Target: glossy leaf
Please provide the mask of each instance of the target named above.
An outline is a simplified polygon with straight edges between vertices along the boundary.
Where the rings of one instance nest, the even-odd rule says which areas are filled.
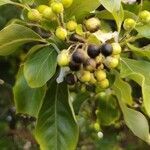
[[[100,1],[98,0],[93,0],[95,1],[91,0],[74,0],[72,5],[71,6],[71,7],[66,10],[66,18],[69,19],[74,16],[75,16],[75,17],[78,21],[82,21],[86,16],[88,14],[98,8],[100,4]]]
[[[149,74],[150,68],[150,63],[146,61],[134,60],[133,60],[126,58],[122,58],[121,61],[121,75],[123,78],[127,77],[133,80],[138,83],[142,87],[143,101],[144,106],[148,115],[150,116],[150,98],[149,100],[150,96],[150,72]]]
[[[119,89],[122,97],[123,102],[126,104],[130,105],[130,107],[133,103],[132,94],[132,90],[130,85],[126,82],[122,80],[117,72],[115,72],[116,77],[113,87],[115,90],[116,88]],[[117,91],[116,89],[115,93]]]
[[[4,56],[7,55],[8,55],[14,52],[21,46],[26,43],[32,42],[35,41],[41,42],[45,42],[46,41],[39,36],[39,35],[29,28],[22,25],[16,24],[12,24],[6,27],[2,30],[0,32],[0,55]]]
[[[129,108],[124,105],[122,107],[122,112],[123,110],[124,117],[126,124],[131,130],[135,135],[143,140],[148,143],[150,143],[149,127],[148,122],[145,116],[141,113],[135,110]]]
[[[136,47],[134,45],[127,43],[129,44],[127,44],[130,50],[134,53],[140,56],[146,57],[150,58],[150,47],[149,49],[145,49]]]
[[[145,24],[147,25],[138,26],[135,28],[139,34],[140,35],[146,38],[150,39],[150,29],[149,31],[150,27],[150,24]]]
[[[45,86],[44,86],[40,88],[33,89],[29,87],[24,77],[23,72],[23,68],[21,67],[19,71],[17,76],[17,80],[15,85],[13,89],[14,93],[14,98],[15,104],[17,111],[17,113],[21,113],[30,115],[34,117],[38,117],[37,116],[42,105],[44,96],[45,96],[46,88]]]
[[[78,138],[78,129],[74,116],[72,109],[71,103],[69,101],[68,96],[68,89],[66,84],[65,83],[57,84],[55,80],[51,80],[43,105],[39,114],[35,131],[35,136],[37,140],[40,145],[41,150],[75,150]]]
[[[53,46],[48,46],[43,48],[42,48],[38,51],[29,57],[26,61],[24,65],[24,74],[28,84],[29,84],[29,86],[33,88],[42,87],[55,73],[57,65],[57,60],[56,62],[57,57],[57,53]]]

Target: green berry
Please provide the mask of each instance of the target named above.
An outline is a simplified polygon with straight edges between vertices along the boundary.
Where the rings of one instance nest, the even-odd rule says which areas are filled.
[[[119,63],[119,60],[118,59],[111,56],[110,56],[106,58],[104,64],[105,62],[105,64],[108,68],[112,69],[117,67]]]
[[[67,66],[68,66],[70,61],[70,57],[67,50],[65,50],[61,51],[61,52],[57,57],[57,61],[58,65],[62,67]]]
[[[109,87],[109,83],[108,79],[106,79],[102,80],[100,83],[99,81],[99,86],[104,89],[108,88]]]
[[[63,4],[64,8],[68,8],[72,5],[73,1],[74,0],[61,0],[62,4]]]
[[[62,27],[58,27],[56,30],[56,33],[55,33],[58,38],[62,40],[65,40],[67,36],[67,30]]]
[[[52,20],[55,20],[56,18],[56,16],[53,12],[51,8],[52,7],[49,7],[45,8],[45,9],[42,14],[44,18]]]
[[[39,5],[37,9],[40,13],[43,13],[46,8],[48,8],[48,6],[46,5]]]
[[[32,21],[40,21],[42,17],[41,16],[40,12],[39,11],[35,9],[31,9],[28,13],[28,19]]]
[[[82,82],[89,82],[91,79],[91,73],[88,71],[82,71],[80,75],[79,80]]]
[[[105,79],[106,79],[106,72],[103,70],[96,70],[98,71],[94,71],[96,72],[94,73],[97,80],[97,81],[101,81]]]
[[[57,14],[59,14],[63,12],[64,8],[63,9],[63,4],[59,2],[53,2],[52,4],[51,2],[51,7],[53,12]]]
[[[91,73],[91,80],[89,81],[91,84],[95,84],[97,81],[94,76],[95,75]]]
[[[140,11],[139,17],[143,23],[149,23],[150,21],[150,12],[146,10],[145,10],[141,12]]]
[[[92,18],[91,18],[85,21],[85,26],[87,30],[91,32],[95,32],[100,28],[100,24],[101,24],[99,19],[94,17]]]
[[[96,68],[96,61],[94,59],[88,58],[85,63],[84,65],[86,69],[87,70],[91,72],[95,70]]]
[[[135,20],[134,20],[130,18],[126,19],[125,20],[123,26],[125,30],[130,30],[134,28],[136,24]]]
[[[77,24],[75,21],[70,21],[66,24],[66,28],[70,31],[72,31],[76,30]]]
[[[121,49],[122,50],[120,45],[118,44],[120,43],[112,43],[113,50],[112,54],[115,55],[117,55],[121,53]]]

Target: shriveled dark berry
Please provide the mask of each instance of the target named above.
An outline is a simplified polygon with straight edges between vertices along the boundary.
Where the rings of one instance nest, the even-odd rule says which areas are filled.
[[[101,46],[101,52],[105,57],[106,55],[106,57],[111,55],[113,51],[112,45],[110,44],[105,44]]]
[[[77,63],[82,63],[84,60],[84,52],[83,54],[82,49],[79,49],[75,51],[72,56],[72,60]]]
[[[65,79],[66,83],[70,85],[74,85],[77,81],[77,78],[74,74],[70,73],[66,75]]]
[[[90,57],[93,58],[97,57],[100,53],[100,47],[96,45],[91,44],[91,45],[88,46],[88,48],[87,52]]]
[[[75,62],[72,60],[71,61],[69,64],[69,66],[70,70],[75,71],[79,71],[80,69],[81,64],[80,66],[80,64]]]
[[[87,69],[85,70],[92,71],[96,69],[96,63],[94,59],[90,58],[88,58],[84,64],[84,67]]]
[[[70,37],[70,39],[71,41],[84,43],[86,41],[82,38],[84,37],[79,36],[81,35],[76,34],[72,34]]]

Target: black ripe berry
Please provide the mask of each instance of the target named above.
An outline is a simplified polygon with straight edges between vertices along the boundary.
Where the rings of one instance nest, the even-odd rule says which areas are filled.
[[[70,85],[74,85],[77,81],[77,80],[76,76],[71,73],[70,73],[66,75],[65,79],[66,83]]]
[[[101,49],[101,53],[105,56],[106,56],[106,57],[111,55],[113,51],[113,49],[111,45],[112,44],[106,44],[102,45]]]
[[[70,70],[75,71],[79,71],[80,69],[80,64],[75,62],[72,60],[71,61],[69,64],[69,66]]]
[[[93,58],[97,57],[100,53],[100,47],[96,45],[92,45],[92,44],[88,46],[88,48],[87,52],[90,57]]]
[[[82,63],[84,60],[84,52],[83,54],[82,49],[79,49],[75,51],[72,56],[72,60],[76,63]]]

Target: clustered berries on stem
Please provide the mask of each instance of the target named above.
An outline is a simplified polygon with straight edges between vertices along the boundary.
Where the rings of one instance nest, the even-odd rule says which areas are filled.
[[[95,44],[88,42],[89,36],[94,33],[101,29],[101,22],[98,18],[94,17],[85,20],[82,24],[77,24],[75,18],[70,20],[64,21],[64,15],[65,9],[69,8],[72,4],[74,0],[62,0],[58,1],[54,0],[50,0],[49,6],[45,5],[41,5],[36,8],[38,9],[31,9],[28,13],[28,19],[39,23],[43,21],[43,20],[56,21],[58,22],[58,26],[56,28],[55,34],[58,39],[65,41],[70,45],[67,49],[61,50],[57,58],[57,62],[60,67],[67,67],[71,69],[66,76],[65,80],[69,85],[73,85],[78,82],[85,84],[98,86],[104,89],[109,87],[109,83],[108,76],[110,70],[116,68],[119,64],[120,56],[122,49],[119,43],[111,40],[104,43],[99,44]],[[124,19],[123,27],[128,33],[134,29],[138,21],[131,18]],[[150,12],[145,10],[139,13],[139,18],[138,20],[142,23],[150,23]]]

